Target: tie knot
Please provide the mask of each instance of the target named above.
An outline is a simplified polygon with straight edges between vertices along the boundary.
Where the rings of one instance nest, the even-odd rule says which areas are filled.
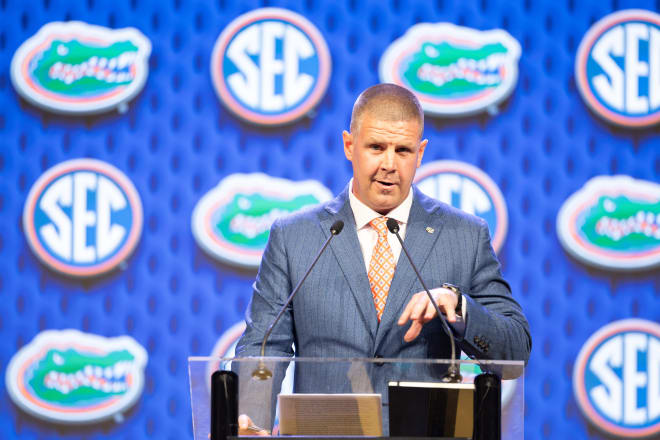
[[[380,217],[373,219],[370,223],[371,227],[375,229],[378,233],[379,236],[386,236],[387,232],[387,228],[386,223],[388,219],[387,217]]]

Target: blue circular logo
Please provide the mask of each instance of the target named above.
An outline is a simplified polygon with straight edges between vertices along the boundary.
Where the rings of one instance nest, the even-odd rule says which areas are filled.
[[[463,162],[446,160],[431,162],[421,167],[416,173],[415,182],[418,188],[427,195],[468,213],[482,218],[488,225],[492,240],[493,249],[497,252],[501,249],[508,229],[508,215],[504,198],[499,188],[488,175],[475,166]]]
[[[305,18],[288,10],[276,8],[261,8],[239,16],[226,27],[217,40],[212,54],[211,71],[214,86],[220,99],[229,110],[249,122],[264,125],[279,125],[291,122],[310,112],[322,98],[328,85],[331,68],[331,61],[326,42],[316,27]]]
[[[575,363],[573,375],[573,386],[577,402],[586,418],[600,429],[614,436],[632,438],[656,436],[660,431],[660,325],[654,322],[637,319],[629,319],[610,323],[592,335],[582,348]]]
[[[618,11],[605,17],[599,21],[587,32],[579,46],[575,66],[575,72],[578,88],[586,103],[594,112],[608,121],[622,126],[635,127],[647,127],[660,122],[660,15],[651,11],[631,9]]]
[[[127,259],[137,245],[142,229],[142,208],[139,195],[132,183],[121,171],[102,161],[91,159],[76,159],[60,163],[45,172],[31,188],[23,211],[23,224],[28,243],[34,252],[44,264],[57,271],[68,275],[85,277],[98,275],[109,271]]]

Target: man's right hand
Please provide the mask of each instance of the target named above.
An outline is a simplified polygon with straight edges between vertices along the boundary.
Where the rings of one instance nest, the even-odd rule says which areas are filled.
[[[266,430],[255,425],[250,418],[250,417],[245,414],[241,414],[238,419],[238,436],[269,436],[270,432]]]
[[[409,342],[415,339],[421,332],[423,325],[435,318],[437,314],[436,310],[424,290],[413,295],[411,299],[406,306],[398,321],[399,326],[405,325],[408,321],[412,322],[404,337],[404,342]],[[445,314],[446,318],[449,323],[455,323],[457,318],[455,311],[458,301],[458,296],[451,290],[443,287],[430,290],[430,292],[437,304],[441,312]]]

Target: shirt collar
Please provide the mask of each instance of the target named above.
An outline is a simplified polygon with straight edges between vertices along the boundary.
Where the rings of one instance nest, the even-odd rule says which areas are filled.
[[[369,207],[357,198],[352,191],[353,183],[353,179],[351,179],[349,183],[349,202],[355,219],[357,231],[366,226],[374,219],[383,216]],[[413,192],[411,187],[407,196],[401,204],[386,214],[386,217],[395,219],[401,224],[406,224],[408,220],[413,199]]]

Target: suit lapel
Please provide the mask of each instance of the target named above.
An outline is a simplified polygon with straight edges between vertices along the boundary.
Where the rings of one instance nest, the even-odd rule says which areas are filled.
[[[326,207],[327,215],[320,219],[321,226],[325,237],[329,236],[330,226],[336,221],[341,219],[344,223],[343,231],[332,240],[330,247],[337,261],[354,297],[372,340],[375,336],[378,325],[377,316],[366,272],[364,260],[357,236],[355,220],[348,199],[348,189],[346,189]]]
[[[414,195],[404,240],[404,244],[417,268],[421,272],[440,233],[442,226],[442,215],[434,211],[437,206],[428,199],[413,186]],[[376,337],[376,348],[382,340],[396,323],[405,306],[416,291],[412,292],[413,284],[417,282],[417,276],[402,248],[397,264],[394,276],[380,324]],[[426,285],[430,289],[438,286]]]

